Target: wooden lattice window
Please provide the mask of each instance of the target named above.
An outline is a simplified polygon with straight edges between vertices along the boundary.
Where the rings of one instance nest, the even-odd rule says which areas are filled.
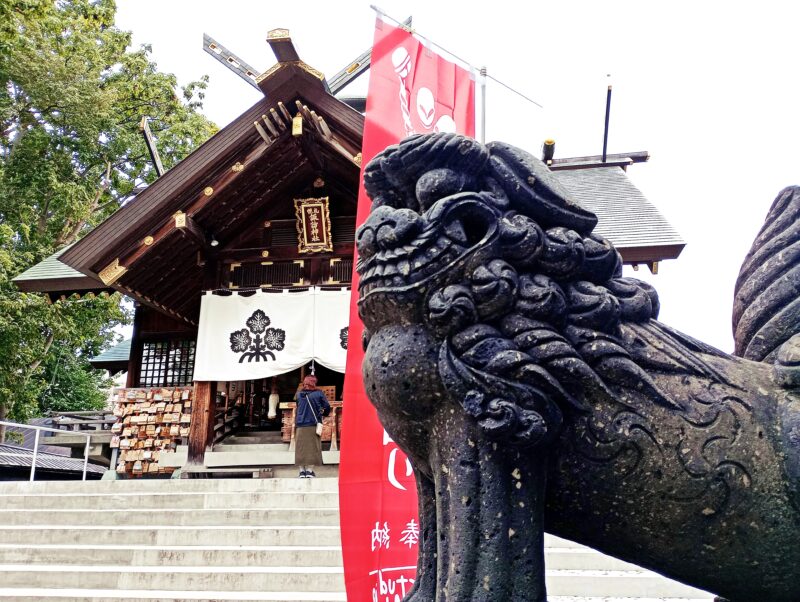
[[[195,354],[195,340],[170,340],[168,341],[144,342],[141,361],[138,387],[162,387],[183,386],[192,384]]]
[[[350,283],[352,278],[353,262],[352,258],[335,258],[330,261],[329,266],[328,283]]]
[[[305,284],[304,262],[300,260],[293,261],[282,261],[245,264],[232,264],[231,269],[229,288],[253,288],[271,286],[282,286],[301,285]]]

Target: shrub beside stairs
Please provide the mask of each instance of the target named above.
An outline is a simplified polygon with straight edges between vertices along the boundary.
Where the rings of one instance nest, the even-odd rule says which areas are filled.
[[[131,480],[127,481],[0,483],[0,599],[19,602],[110,601],[248,600],[340,602],[345,600],[338,521],[338,487],[336,478],[276,478],[264,479]],[[601,602],[708,601],[713,597],[563,540],[547,537],[549,602]]]

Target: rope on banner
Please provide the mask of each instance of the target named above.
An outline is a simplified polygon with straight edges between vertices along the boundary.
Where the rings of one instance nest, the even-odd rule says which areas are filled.
[[[486,73],[486,68],[477,68],[467,61],[461,58],[435,42],[429,38],[420,34],[414,29],[397,20],[375,5],[369,5],[377,14],[390,20],[402,28],[447,54],[454,59],[466,66],[469,70],[481,72],[481,75],[499,84],[522,98],[538,107],[544,109],[543,105],[527,96],[509,85]]]

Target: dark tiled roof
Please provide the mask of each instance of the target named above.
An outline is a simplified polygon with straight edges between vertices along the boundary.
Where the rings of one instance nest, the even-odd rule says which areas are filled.
[[[39,451],[36,462],[37,469],[66,472],[83,472],[83,459],[75,459]],[[0,445],[0,468],[7,467],[16,467],[31,468],[33,452],[25,448],[4,443]],[[105,473],[107,469],[90,462],[87,467],[87,472],[99,474]]]
[[[582,206],[596,214],[599,222],[594,232],[610,240],[616,247],[621,248],[684,245],[683,239],[658,211],[631,182],[624,171],[617,167],[558,171],[554,172],[555,177],[571,192],[575,195]]]

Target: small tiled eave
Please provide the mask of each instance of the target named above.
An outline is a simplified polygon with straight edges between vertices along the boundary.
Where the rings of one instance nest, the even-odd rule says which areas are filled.
[[[57,296],[61,294],[68,295],[76,293],[81,294],[89,293],[114,292],[111,288],[106,286],[99,280],[81,273],[58,260],[62,254],[69,249],[70,245],[59,250],[12,279],[17,288],[23,292],[42,292]]]
[[[38,471],[76,474],[80,475],[84,467],[84,459],[66,457],[39,451],[36,457],[36,467]],[[30,468],[33,462],[33,451],[19,446],[2,443],[0,447],[0,469],[9,468]],[[89,462],[86,466],[87,472],[103,475],[108,469]]]
[[[131,339],[127,339],[120,342],[114,346],[89,359],[89,362],[93,368],[107,370],[112,374],[127,370],[131,349]]]

